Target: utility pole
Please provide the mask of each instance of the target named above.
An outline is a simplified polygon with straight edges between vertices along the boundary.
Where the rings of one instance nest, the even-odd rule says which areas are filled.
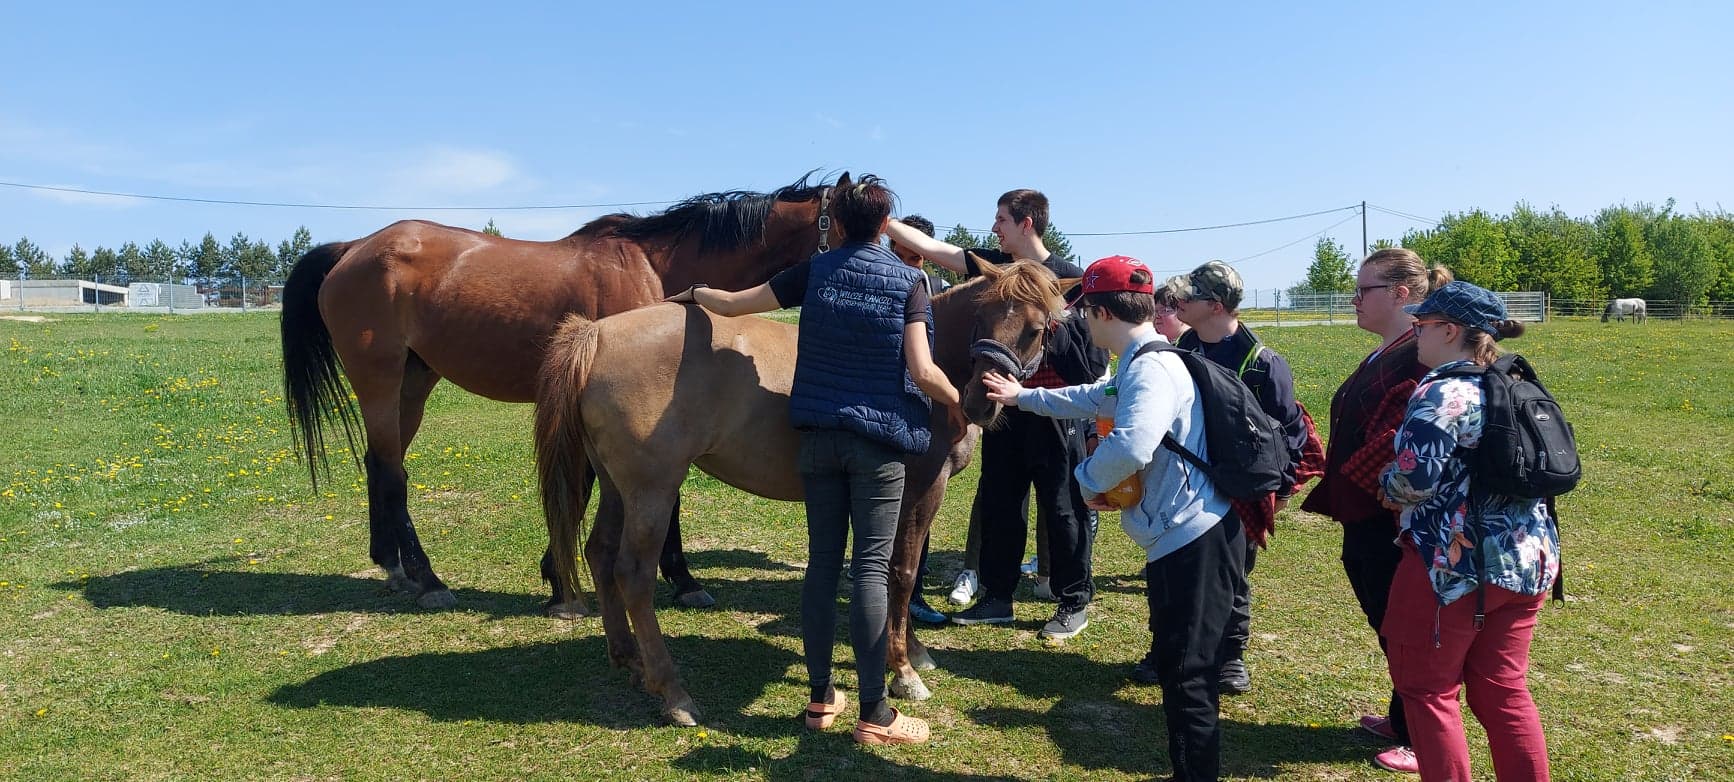
[[[1368,254],[1367,231],[1367,204],[1364,199],[1361,203],[1362,230],[1363,248],[1362,259],[1364,260]]]

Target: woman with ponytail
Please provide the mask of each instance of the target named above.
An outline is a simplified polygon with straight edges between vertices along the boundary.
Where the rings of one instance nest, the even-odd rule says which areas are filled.
[[[1415,757],[1423,780],[1468,780],[1472,774],[1458,699],[1461,688],[1487,735],[1497,780],[1548,780],[1549,767],[1539,715],[1526,683],[1530,646],[1539,609],[1558,574],[1558,537],[1545,500],[1503,496],[1480,489],[1462,452],[1478,447],[1484,429],[1483,375],[1459,371],[1472,364],[1487,367],[1500,355],[1495,341],[1522,335],[1524,324],[1509,319],[1502,300],[1485,289],[1460,281],[1444,285],[1419,305],[1410,306],[1418,359],[1432,369],[1417,386],[1396,436],[1395,460],[1381,478],[1389,506],[1400,510],[1402,552],[1382,628],[1392,680],[1402,698]]]

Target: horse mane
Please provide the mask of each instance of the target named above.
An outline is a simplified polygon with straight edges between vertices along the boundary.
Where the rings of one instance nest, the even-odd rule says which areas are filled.
[[[989,294],[998,299],[1030,304],[1050,313],[1058,313],[1066,307],[1057,285],[1057,278],[1052,271],[1041,264],[1031,260],[1018,260],[1010,264],[1000,266],[1001,274],[996,278],[990,278],[985,275],[977,277],[949,288],[935,297],[936,302],[967,290]]]
[[[791,184],[766,193],[735,190],[704,194],[688,198],[659,213],[643,216],[620,213],[605,215],[586,224],[571,236],[598,235],[608,232],[627,239],[673,236],[677,241],[693,231],[698,231],[700,252],[724,252],[739,249],[761,238],[774,205],[780,202],[790,203],[816,200],[828,182],[809,182],[816,170],[808,172]]]

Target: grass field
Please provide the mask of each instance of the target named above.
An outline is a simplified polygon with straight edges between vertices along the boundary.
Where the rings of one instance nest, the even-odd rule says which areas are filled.
[[[706,713],[703,730],[657,726],[658,704],[607,664],[599,623],[544,620],[536,566],[544,541],[532,473],[528,406],[488,402],[442,385],[410,458],[411,508],[435,566],[460,599],[460,609],[432,614],[389,592],[366,556],[365,495],[358,475],[344,470],[317,495],[291,455],[281,396],[274,315],[185,318],[102,314],[0,324],[0,778],[17,779],[974,779],[1144,779],[1167,771],[1159,692],[1122,678],[1147,645],[1139,551],[1104,517],[1096,564],[1099,599],[1084,635],[1054,649],[1034,637],[1049,608],[1022,601],[1016,626],[925,630],[941,669],[926,675],[937,696],[909,710],[933,721],[937,740],[923,747],[864,751],[843,731],[812,735],[794,717],[805,698],[798,632],[798,583],[805,542],[800,506],[750,498],[697,475],[686,486],[687,541],[698,573],[721,601],[712,611],[664,609],[661,618],[690,690]],[[1734,568],[1734,326],[1713,322],[1613,324],[1569,320],[1535,327],[1517,346],[1534,360],[1576,424],[1586,465],[1585,486],[1561,501],[1568,603],[1548,605],[1536,636],[1532,676],[1558,780],[1734,780],[1734,600],[1726,583]],[[1396,780],[1368,764],[1380,745],[1351,731],[1356,716],[1383,707],[1382,660],[1340,571],[1335,524],[1291,510],[1254,575],[1253,693],[1224,701],[1225,771],[1233,779]],[[1265,329],[1263,336],[1296,366],[1300,395],[1323,424],[1331,391],[1368,347],[1368,336],[1348,326]],[[956,479],[936,527],[933,601],[956,566],[975,474]],[[855,689],[847,643],[837,645],[841,683]]]

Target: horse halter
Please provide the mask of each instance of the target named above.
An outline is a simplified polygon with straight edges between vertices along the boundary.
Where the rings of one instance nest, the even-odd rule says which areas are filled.
[[[986,359],[1004,373],[1021,382],[1033,376],[1039,367],[1043,356],[1043,351],[1039,351],[1027,362],[1020,364],[1018,356],[1011,348],[1002,343],[990,338],[981,338],[973,341],[970,350],[971,359]]]
[[[819,235],[817,248],[813,254],[815,256],[827,252],[831,249],[829,245],[829,232],[831,224],[831,218],[828,212],[828,205],[831,192],[831,186],[824,186],[821,191],[820,204],[817,219]]]

